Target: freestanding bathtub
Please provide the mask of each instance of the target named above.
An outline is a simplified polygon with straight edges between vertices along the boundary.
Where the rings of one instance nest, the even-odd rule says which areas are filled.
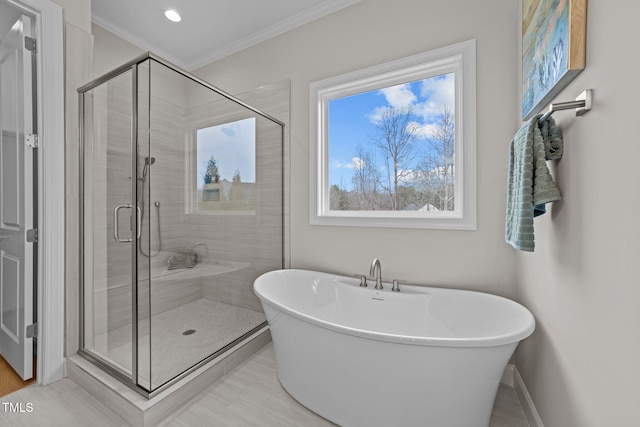
[[[280,270],[263,274],[254,281],[254,290],[261,301],[271,329],[279,380],[288,393],[309,409],[340,426],[396,426],[461,427],[488,426],[496,393],[505,368],[519,341],[529,336],[535,328],[534,318],[526,308],[508,299],[478,292],[404,285],[399,292],[391,292],[391,284],[385,283],[383,290],[376,290],[371,282],[368,287],[360,287],[358,279],[305,270]]]

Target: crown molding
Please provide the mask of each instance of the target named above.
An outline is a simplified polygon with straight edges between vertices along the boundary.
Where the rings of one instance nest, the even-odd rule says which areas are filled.
[[[145,51],[149,51],[182,68],[186,68],[186,63],[164,49],[134,34],[128,30],[103,17],[102,16],[92,12],[92,22],[101,27]]]
[[[192,70],[203,66],[253,46],[323,17],[362,1],[363,0],[342,0],[329,3],[325,2],[298,14],[277,23],[271,26],[255,32],[230,44],[214,50],[209,54],[190,62],[186,66],[187,70]]]
[[[226,57],[294,29],[357,3],[363,0],[337,0],[339,1],[323,2],[313,7],[268,27],[254,32],[232,43],[213,49],[206,54],[192,59],[180,59],[163,48],[140,37],[99,14],[92,12],[92,22],[146,51],[150,51],[184,69],[190,71]]]

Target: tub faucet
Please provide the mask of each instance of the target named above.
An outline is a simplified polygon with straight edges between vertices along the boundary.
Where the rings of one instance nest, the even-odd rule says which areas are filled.
[[[382,283],[381,272],[381,264],[378,258],[374,259],[371,265],[369,274],[371,278],[375,278],[376,283],[375,288],[376,289],[383,289]]]

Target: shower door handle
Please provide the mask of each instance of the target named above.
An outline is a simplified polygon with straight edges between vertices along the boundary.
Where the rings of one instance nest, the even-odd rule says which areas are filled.
[[[126,238],[122,239],[119,235],[119,211],[123,208],[132,209],[134,205],[126,204],[122,204],[114,207],[114,237],[117,242],[128,243],[134,240],[131,238]],[[137,216],[137,239],[139,239],[141,235],[141,208],[138,206],[136,206]]]
[[[142,218],[141,208],[138,206],[136,206],[137,214],[137,240],[139,240],[141,236],[142,229],[141,228],[142,222],[141,224]]]
[[[119,211],[124,208],[131,209],[134,207],[130,204],[122,204],[114,207],[114,239],[118,242],[126,243],[134,240],[131,238],[120,238],[119,233]],[[140,212],[138,208],[138,220],[139,222]]]

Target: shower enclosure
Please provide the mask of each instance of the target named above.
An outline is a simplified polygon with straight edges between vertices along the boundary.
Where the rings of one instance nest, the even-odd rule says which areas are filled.
[[[81,354],[144,395],[151,396],[264,328],[267,323],[259,302],[252,291],[253,280],[264,272],[283,267],[283,124],[209,84],[186,73],[149,52],[79,89],[81,134],[80,184],[81,218]]]

